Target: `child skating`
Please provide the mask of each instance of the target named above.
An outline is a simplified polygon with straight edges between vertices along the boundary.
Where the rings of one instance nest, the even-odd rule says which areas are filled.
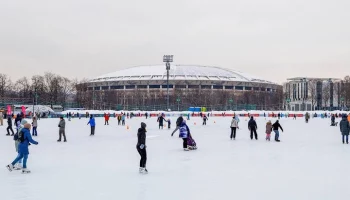
[[[270,141],[271,134],[272,130],[272,125],[271,120],[269,120],[266,125],[266,141]]]

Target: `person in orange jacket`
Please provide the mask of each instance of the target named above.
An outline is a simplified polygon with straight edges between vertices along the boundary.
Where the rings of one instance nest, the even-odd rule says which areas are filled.
[[[109,125],[109,118],[110,118],[109,114],[105,114],[104,116],[105,120],[105,125]]]

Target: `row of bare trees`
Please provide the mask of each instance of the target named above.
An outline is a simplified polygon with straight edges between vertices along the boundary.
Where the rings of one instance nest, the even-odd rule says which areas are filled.
[[[5,74],[0,74],[0,102],[6,103],[10,101],[16,101],[19,103],[32,103],[32,100],[36,101],[35,104],[56,105],[61,105],[63,106],[70,101],[75,101],[74,96],[78,82],[77,80],[71,80],[65,77],[55,74],[47,72],[43,75],[35,75],[28,79],[27,77],[23,77],[14,82]]]

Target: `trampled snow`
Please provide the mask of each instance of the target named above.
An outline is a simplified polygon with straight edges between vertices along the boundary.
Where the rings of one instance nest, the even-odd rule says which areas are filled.
[[[126,123],[130,128],[118,126],[116,118],[111,118],[109,126],[105,126],[102,118],[97,119],[96,136],[90,137],[86,119],[74,119],[70,122],[66,120],[67,143],[57,143],[58,135],[58,119],[40,119],[38,129],[38,137],[33,138],[40,144],[30,146],[30,153],[28,164],[31,174],[22,174],[18,171],[10,172],[5,168],[16,156],[13,138],[5,136],[5,126],[0,127],[0,162],[2,167],[0,171],[0,200],[7,200],[75,200],[79,199],[90,200],[116,199],[125,200],[174,200],[187,199],[210,200],[225,199],[274,200],[347,199],[349,187],[350,145],[342,145],[339,127],[330,127],[330,119],[312,119],[307,125],[302,118],[295,120],[283,118],[281,124],[285,130],[281,135],[281,143],[265,142],[265,118],[257,118],[259,141],[250,141],[246,118],[240,118],[240,125],[235,142],[229,139],[231,118],[214,117],[209,119],[207,127],[201,126],[201,118],[191,118],[188,123],[199,150],[187,152],[182,151],[182,140],[176,136],[170,137],[176,118],[171,118],[173,125],[172,129],[158,130],[158,125],[155,118],[148,119],[140,118],[127,119]],[[142,175],[138,173],[139,156],[136,150],[136,133],[141,121],[147,122],[147,149],[148,157],[147,166],[149,175]]]

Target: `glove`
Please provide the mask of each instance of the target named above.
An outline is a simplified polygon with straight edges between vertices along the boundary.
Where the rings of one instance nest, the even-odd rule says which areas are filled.
[[[142,143],[140,146],[140,149],[144,149],[145,147],[144,143],[143,145]]]

